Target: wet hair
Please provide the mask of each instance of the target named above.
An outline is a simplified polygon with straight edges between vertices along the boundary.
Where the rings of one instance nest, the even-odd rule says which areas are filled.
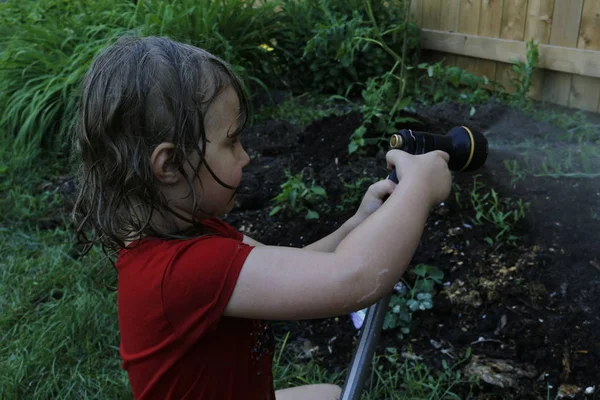
[[[113,254],[125,246],[125,241],[133,237],[144,236],[168,238],[181,238],[200,235],[207,232],[195,217],[191,220],[184,218],[171,209],[158,187],[151,163],[151,153],[161,142],[172,142],[175,146],[172,162],[186,180],[193,200],[193,216],[197,215],[200,193],[196,193],[192,183],[198,176],[199,169],[203,164],[219,184],[231,189],[214,174],[204,159],[207,140],[205,133],[205,113],[212,102],[228,87],[234,87],[240,102],[240,129],[229,135],[237,135],[248,119],[249,101],[241,81],[226,62],[204,50],[163,37],[126,37],[120,39],[100,53],[93,62],[84,80],[74,143],[74,153],[80,163],[79,178],[79,193],[73,212],[77,227],[78,241],[90,247],[98,241]],[[172,232],[152,222],[154,213],[171,218],[181,218],[193,227],[187,232]],[[190,177],[183,168],[193,153],[198,153],[200,162],[192,167],[195,173]]]

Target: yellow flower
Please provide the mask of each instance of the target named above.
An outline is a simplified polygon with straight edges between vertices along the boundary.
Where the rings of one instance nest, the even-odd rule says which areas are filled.
[[[274,50],[274,48],[264,43],[258,46],[261,48],[269,52]]]

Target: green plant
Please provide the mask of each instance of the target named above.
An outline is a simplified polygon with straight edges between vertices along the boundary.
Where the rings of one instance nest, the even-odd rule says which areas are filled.
[[[410,333],[412,318],[413,313],[422,310],[427,310],[433,308],[433,300],[434,284],[442,284],[443,273],[439,268],[424,264],[419,264],[410,270],[410,274],[416,277],[415,281],[411,287],[404,283],[408,289],[397,294],[393,294],[390,298],[389,309],[385,317],[383,327],[385,329],[393,329],[400,328],[400,338]]]
[[[413,118],[402,116],[399,112],[412,103],[411,97],[402,97],[399,93],[398,85],[402,83],[401,78],[394,74],[394,70],[398,63],[392,70],[379,77],[371,78],[367,81],[366,87],[362,92],[363,102],[360,108],[363,115],[363,119],[361,125],[355,130],[351,136],[348,150],[350,154],[360,150],[369,145],[381,143],[385,141],[386,135],[396,132],[399,125],[403,123],[416,122]],[[369,130],[374,132],[379,135],[375,137],[366,137]]]
[[[368,186],[376,181],[372,178],[365,177],[357,179],[351,182],[346,182],[342,177],[340,179],[342,183],[344,190],[342,194],[340,203],[336,205],[336,209],[340,211],[345,211],[349,209],[353,208],[359,205],[366,190]]]
[[[401,123],[416,122],[413,118],[401,116],[400,112],[412,103],[412,99],[405,96],[407,84],[407,71],[409,67],[406,63],[408,50],[411,39],[409,33],[412,26],[410,22],[410,0],[405,6],[404,22],[397,27],[382,32],[379,22],[375,16],[371,0],[364,0],[364,5],[368,15],[371,26],[370,36],[359,36],[355,38],[356,45],[374,43],[386,52],[394,62],[393,67],[380,76],[369,78],[366,83],[366,87],[362,92],[363,104],[361,108],[363,119],[361,126],[353,132],[348,150],[351,154],[370,144],[377,144],[385,141],[385,135],[395,132]],[[400,55],[386,43],[385,36],[391,34],[395,36],[401,32],[403,36],[402,45],[402,51]],[[379,138],[366,138],[369,128],[379,134]]]
[[[1,139],[12,144],[14,151],[26,156],[23,162],[31,162],[43,150],[68,152],[68,137],[74,122],[79,94],[79,86],[94,56],[117,38],[124,35],[165,35],[177,40],[205,48],[232,63],[245,80],[264,87],[262,80],[273,76],[270,68],[271,54],[263,45],[276,36],[275,4],[256,4],[242,0],[208,0],[200,2],[189,0],[166,2],[158,0],[114,0],[95,2],[83,0],[51,0],[37,1],[27,0],[24,5],[15,0],[1,5],[0,21],[11,24],[11,32],[0,39],[0,105],[4,106],[0,122],[5,127]]]
[[[304,127],[314,121],[333,115],[343,115],[353,110],[354,106],[345,100],[341,103],[338,96],[332,95],[321,95],[317,93],[306,93],[296,96],[291,95],[281,102],[277,104],[269,103],[261,107],[254,113],[253,123],[261,123],[273,120],[284,120],[293,124]]]
[[[440,368],[430,368],[422,361],[422,357],[414,353],[412,348],[409,344],[406,350],[401,352],[394,347],[387,347],[384,354],[374,357],[372,372],[372,383],[369,391],[362,399],[367,400],[389,399],[398,400],[414,400],[418,399],[439,400],[455,400],[472,398],[472,389],[478,385],[477,378],[466,375],[462,371],[462,366],[471,358],[471,348],[456,355],[456,359],[452,361],[442,359]]]
[[[2,51],[0,55],[0,89],[5,107],[0,120],[0,124],[7,127],[1,139],[12,145],[14,151],[28,156],[25,161],[32,161],[42,149],[64,150],[69,141],[67,137],[74,120],[80,82],[93,56],[116,36],[122,34],[131,26],[135,8],[134,3],[121,1],[93,2],[57,0],[49,1],[28,2],[27,13],[18,21],[13,20],[13,31],[11,35],[2,39]],[[23,7],[14,2],[8,2],[1,7]]]
[[[488,91],[485,87],[491,83],[486,76],[481,77],[470,73],[459,67],[455,66],[446,66],[441,62],[434,64],[422,63],[417,66],[417,69],[425,72],[419,79],[415,80],[415,85],[414,90],[416,98],[424,103],[429,104],[452,101],[465,104],[479,104],[484,102],[489,99],[490,95]],[[475,114],[475,108],[471,108],[471,115]]]
[[[281,186],[282,190],[273,200],[275,205],[272,209],[269,215],[272,216],[283,210],[286,210],[296,214],[306,212],[305,219],[319,219],[319,213],[313,209],[318,207],[318,201],[327,197],[325,190],[320,186],[316,185],[314,178],[308,186],[303,179],[303,172],[292,176],[291,171],[287,170],[285,172],[287,180]]]
[[[529,94],[531,88],[533,84],[533,75],[539,63],[539,57],[538,44],[532,39],[527,42],[526,62],[518,61],[513,64],[511,69],[516,75],[511,81],[511,85],[514,89],[514,93],[509,96],[509,103],[522,109],[530,109],[532,103]]]
[[[506,159],[508,160],[504,160],[504,164],[505,168],[510,172],[511,178],[510,185],[514,188],[518,182],[525,179],[527,175],[525,171],[521,167],[517,160],[510,160]]]
[[[283,64],[288,85],[294,90],[306,91],[307,88],[329,93],[348,94],[354,91],[353,85],[366,82],[368,78],[380,75],[391,68],[395,61],[390,59],[383,47],[377,44],[382,41],[390,48],[401,48],[403,37],[398,33],[410,29],[409,41],[407,45],[407,58],[415,56],[419,45],[418,28],[414,24],[408,27],[397,22],[397,16],[403,14],[407,3],[400,0],[385,1],[381,0],[368,1],[368,6],[361,0],[332,1],[322,0],[282,0],[281,5],[282,10],[280,23],[282,27],[275,47]],[[375,18],[385,37],[378,35],[371,22]]]
[[[504,243],[516,246],[516,240],[519,238],[512,233],[519,222],[525,215],[525,211],[528,207],[530,203],[525,203],[520,199],[516,201],[510,198],[500,198],[498,194],[493,188],[484,193],[485,185],[477,180],[475,175],[470,198],[471,204],[475,212],[475,217],[472,218],[473,223],[480,225],[487,223],[492,224],[496,229],[496,233],[494,237],[486,237],[485,241],[492,245],[499,247]]]

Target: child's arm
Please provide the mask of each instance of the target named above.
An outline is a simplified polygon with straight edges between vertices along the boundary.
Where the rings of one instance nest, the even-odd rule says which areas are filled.
[[[396,185],[393,181],[387,179],[378,182],[370,186],[366,192],[356,213],[343,224],[338,229],[327,236],[302,248],[307,250],[330,253],[334,251],[344,238],[370,215],[378,209],[383,203],[383,199],[392,193]],[[245,235],[244,236],[244,243],[254,246],[263,246],[263,244]]]
[[[378,182],[370,186],[364,196],[357,212],[341,226],[335,231],[329,235],[311,244],[304,247],[303,249],[307,250],[323,252],[334,252],[343,239],[380,207],[383,203],[385,197],[391,195],[397,185],[392,181],[387,179]]]
[[[318,318],[338,315],[361,309],[372,304],[390,291],[408,266],[419,241],[431,207],[446,198],[450,190],[450,173],[447,165],[448,155],[439,151],[415,156],[394,149],[387,154],[388,164],[395,167],[401,181],[385,203],[342,240],[333,253],[326,253],[307,250],[272,246],[255,247],[247,257],[225,312],[229,316],[278,320]]]

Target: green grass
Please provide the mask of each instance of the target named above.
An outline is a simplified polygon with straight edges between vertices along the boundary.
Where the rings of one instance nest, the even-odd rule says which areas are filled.
[[[95,55],[119,37],[125,35],[147,36],[152,35],[168,36],[176,40],[204,48],[232,63],[245,81],[263,87],[263,80],[272,76],[268,61],[273,56],[259,46],[272,38],[277,27],[274,2],[255,7],[245,0],[208,0],[200,2],[189,0],[166,2],[159,0],[140,0],[135,4],[130,0],[111,0],[96,2],[80,0],[25,0],[5,2],[0,9],[0,26],[10,27],[0,39],[0,107],[3,111],[0,117],[0,124],[5,127],[0,138],[22,155],[23,164],[31,164],[40,153],[47,149],[68,151],[69,135],[72,130],[82,80]]]

